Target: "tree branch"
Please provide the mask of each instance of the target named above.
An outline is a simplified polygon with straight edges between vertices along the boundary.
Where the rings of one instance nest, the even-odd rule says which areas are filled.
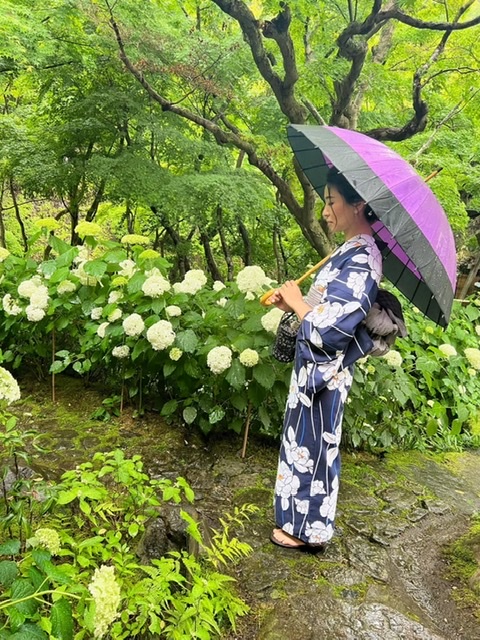
[[[281,11],[273,20],[260,23],[242,0],[212,0],[222,11],[236,20],[239,24],[246,40],[249,45],[256,65],[263,78],[267,81],[275,95],[282,111],[287,117],[291,123],[304,124],[306,117],[306,111],[302,104],[296,100],[294,93],[294,87],[298,79],[294,46],[289,33],[289,29],[291,18],[289,7],[286,3],[281,3]],[[263,45],[262,38],[262,32],[265,37],[273,39],[277,43],[282,56],[285,75],[283,80],[273,69],[272,64]]]

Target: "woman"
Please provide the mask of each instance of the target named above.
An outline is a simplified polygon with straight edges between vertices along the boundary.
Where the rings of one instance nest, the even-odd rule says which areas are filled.
[[[277,527],[272,532],[271,541],[282,547],[301,550],[324,547],[333,535],[340,467],[339,447],[344,406],[352,383],[352,363],[371,349],[372,343],[362,322],[376,298],[382,267],[381,255],[372,236],[368,206],[338,171],[332,167],[328,173],[324,195],[325,205],[323,216],[331,232],[344,232],[345,242],[333,254],[317,275],[314,283],[305,299],[294,281],[285,282],[271,297],[271,302],[284,311],[294,311],[301,322],[297,338],[295,360],[286,410],[275,492],[275,516]]]

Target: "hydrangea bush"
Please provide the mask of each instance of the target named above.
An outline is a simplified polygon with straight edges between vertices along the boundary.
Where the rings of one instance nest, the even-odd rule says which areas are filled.
[[[279,363],[271,357],[271,346],[282,312],[260,306],[258,298],[272,283],[259,266],[248,266],[238,273],[234,282],[209,282],[203,270],[191,269],[180,282],[170,283],[168,262],[129,235],[119,243],[94,240],[90,226],[81,229],[86,244],[74,248],[51,235],[51,258],[43,262],[2,253],[0,264],[3,316],[0,320],[0,336],[4,361],[10,369],[26,364],[43,376],[73,369],[77,374],[100,381],[140,409],[145,403],[158,409],[165,418],[176,418],[207,433],[215,428],[240,432],[248,419],[253,429],[275,436],[280,432],[290,376],[290,366]],[[405,303],[404,309],[410,334],[383,358],[370,358],[358,364],[345,416],[345,437],[352,446],[431,446],[445,438],[461,436],[468,445],[478,434],[480,390],[480,308],[475,300],[465,307],[456,302],[448,329],[443,331]]]

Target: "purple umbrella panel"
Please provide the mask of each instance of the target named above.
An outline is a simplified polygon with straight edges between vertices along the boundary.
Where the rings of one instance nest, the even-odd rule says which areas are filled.
[[[289,141],[300,165],[313,187],[322,198],[328,170],[332,165],[337,168],[370,206],[376,218],[372,225],[374,236],[382,252],[384,275],[417,307],[428,317],[438,324],[446,326],[449,320],[456,282],[456,252],[453,234],[443,209],[429,187],[417,172],[398,154],[382,143],[358,132],[327,126],[290,125],[288,129]]]

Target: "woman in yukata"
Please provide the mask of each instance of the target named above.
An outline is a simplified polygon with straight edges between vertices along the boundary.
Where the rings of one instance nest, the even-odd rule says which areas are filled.
[[[324,547],[334,534],[334,523],[339,485],[340,461],[339,448],[344,407],[352,382],[353,362],[369,351],[373,344],[362,322],[375,300],[382,272],[381,254],[372,236],[369,208],[347,181],[335,168],[330,168],[324,193],[325,205],[323,216],[331,233],[344,232],[345,241],[332,255],[316,276],[314,283],[305,299],[295,281],[287,281],[271,296],[270,301],[283,311],[294,311],[300,321],[295,357],[286,409],[275,491],[275,527],[270,538],[273,543],[286,548],[308,551]]]

